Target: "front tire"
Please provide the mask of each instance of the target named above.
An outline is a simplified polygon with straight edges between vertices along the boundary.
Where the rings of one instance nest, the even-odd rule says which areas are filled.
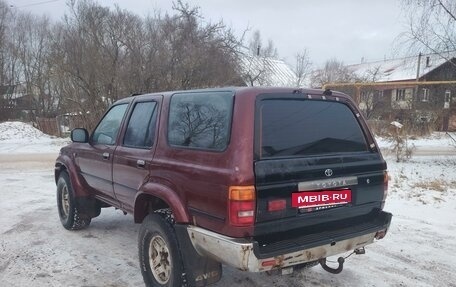
[[[146,286],[182,286],[184,282],[183,277],[183,267],[179,248],[176,235],[171,220],[161,213],[154,213],[148,215],[144,220],[140,228],[138,248],[141,272]]]
[[[60,220],[64,228],[68,230],[78,230],[88,227],[91,221],[91,218],[83,218],[76,205],[74,194],[68,174],[62,171],[57,182],[57,204]]]

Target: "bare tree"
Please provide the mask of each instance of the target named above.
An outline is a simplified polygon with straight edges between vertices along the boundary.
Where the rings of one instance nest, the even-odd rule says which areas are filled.
[[[51,23],[47,18],[35,16],[19,11],[12,13],[4,1],[0,0],[0,86],[14,84],[18,82],[24,83],[27,90],[26,94],[33,96],[36,110],[38,116],[52,116],[58,113],[66,113],[79,116],[83,126],[91,129],[101,115],[112,102],[133,93],[233,85],[240,84],[238,53],[242,41],[221,21],[214,23],[207,22],[196,7],[177,1],[172,12],[163,15],[159,13],[142,18],[118,7],[112,9],[102,6],[91,0],[68,1],[69,12],[58,23]]]
[[[301,87],[306,84],[311,71],[312,65],[312,61],[311,63],[309,56],[308,51],[309,50],[305,49],[295,55],[295,61],[296,59],[295,65],[296,83],[296,87]]]
[[[405,42],[407,48],[411,48],[416,51],[421,51],[437,53],[448,59],[448,56],[445,52],[456,50],[456,2],[453,0],[403,0],[403,8],[408,17],[408,30],[399,36],[398,42],[401,46]]]
[[[277,58],[278,54],[277,50],[272,40],[270,38],[267,42],[267,44],[264,44],[261,36],[261,32],[259,30],[255,30],[253,33],[252,37],[249,42],[249,54],[254,55],[262,57],[266,57]]]
[[[52,93],[52,86],[51,75],[53,68],[53,62],[49,55],[51,48],[51,25],[48,18],[41,16],[36,16],[29,14],[23,13],[17,16],[14,29],[16,38],[14,52],[19,60],[22,81],[26,88],[26,94],[33,99],[32,104],[36,116],[50,116],[55,115],[58,105],[58,98],[56,94]]]
[[[10,9],[6,2],[0,0],[0,120],[5,120],[9,119],[17,114],[17,112],[14,108],[15,96],[17,86],[21,79],[21,72],[17,49],[16,50],[18,40],[15,36],[16,17],[16,13]]]
[[[267,44],[264,44],[259,30],[256,30],[249,41],[248,46],[248,53],[240,53],[240,59],[242,66],[242,78],[246,81],[249,86],[257,86],[270,85],[269,80],[271,71],[269,70],[270,61],[278,57],[278,53],[272,40],[268,40]]]
[[[325,84],[334,83],[342,83],[349,82],[355,79],[355,75],[347,69],[343,62],[339,61],[336,59],[329,59],[324,65],[323,69],[318,69],[313,71],[311,77],[311,85],[314,87],[321,87]]]
[[[18,79],[18,75],[16,65],[17,58],[15,58],[13,41],[15,17],[16,15],[9,7],[7,3],[2,0],[0,0],[0,86],[5,85],[12,85],[16,83]]]
[[[7,46],[7,31],[8,27],[7,25],[10,21],[10,10],[6,3],[7,2],[0,1],[0,85],[4,85],[6,81],[6,72],[5,70],[7,66],[7,62],[6,64],[7,58],[6,52]]]
[[[371,119],[374,115],[377,110],[381,107],[382,101],[383,92],[378,90],[373,87],[363,87],[361,93],[360,104],[360,108],[363,112],[367,119]],[[366,73],[359,78],[358,81],[369,83],[373,83],[379,80],[381,75],[381,69],[380,71],[381,66],[375,66],[370,69],[366,71]]]

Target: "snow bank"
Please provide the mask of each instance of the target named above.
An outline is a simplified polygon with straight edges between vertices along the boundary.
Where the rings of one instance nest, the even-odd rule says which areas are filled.
[[[43,133],[28,123],[18,122],[4,122],[0,124],[0,153],[51,153],[58,152],[60,148],[68,143],[69,139],[63,139],[50,136]]]
[[[438,152],[442,152],[447,154],[453,152],[456,156],[456,141],[453,139],[456,139],[456,133],[450,133],[450,134],[443,132],[435,132],[430,135],[426,137],[417,138],[413,137],[408,137],[408,146],[415,146],[417,153],[423,152],[427,152],[431,151]],[[382,151],[385,151],[392,148],[393,144],[393,139],[380,137],[376,137],[377,142]]]
[[[27,140],[28,141],[37,141],[35,140],[42,141],[43,139],[47,140],[51,137],[43,133],[29,124],[21,122],[4,122],[0,124],[0,142],[15,142]]]

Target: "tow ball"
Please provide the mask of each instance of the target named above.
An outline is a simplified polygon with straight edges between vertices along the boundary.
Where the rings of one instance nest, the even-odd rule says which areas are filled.
[[[365,254],[365,250],[363,246],[362,248],[358,248],[354,250],[351,254],[344,258],[345,257],[340,257],[337,259],[338,265],[338,267],[336,268],[329,267],[326,263],[326,258],[323,258],[319,260],[319,262],[323,269],[328,272],[333,274],[337,274],[341,273],[343,269],[343,265],[345,261],[345,259],[354,254],[358,255]]]

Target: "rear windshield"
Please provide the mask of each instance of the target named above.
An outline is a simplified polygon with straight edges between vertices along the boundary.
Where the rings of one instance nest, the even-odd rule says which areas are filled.
[[[257,138],[260,158],[300,156],[338,153],[367,151],[367,144],[363,133],[355,116],[349,107],[343,103],[330,101],[299,99],[263,99],[259,103],[257,118]]]

